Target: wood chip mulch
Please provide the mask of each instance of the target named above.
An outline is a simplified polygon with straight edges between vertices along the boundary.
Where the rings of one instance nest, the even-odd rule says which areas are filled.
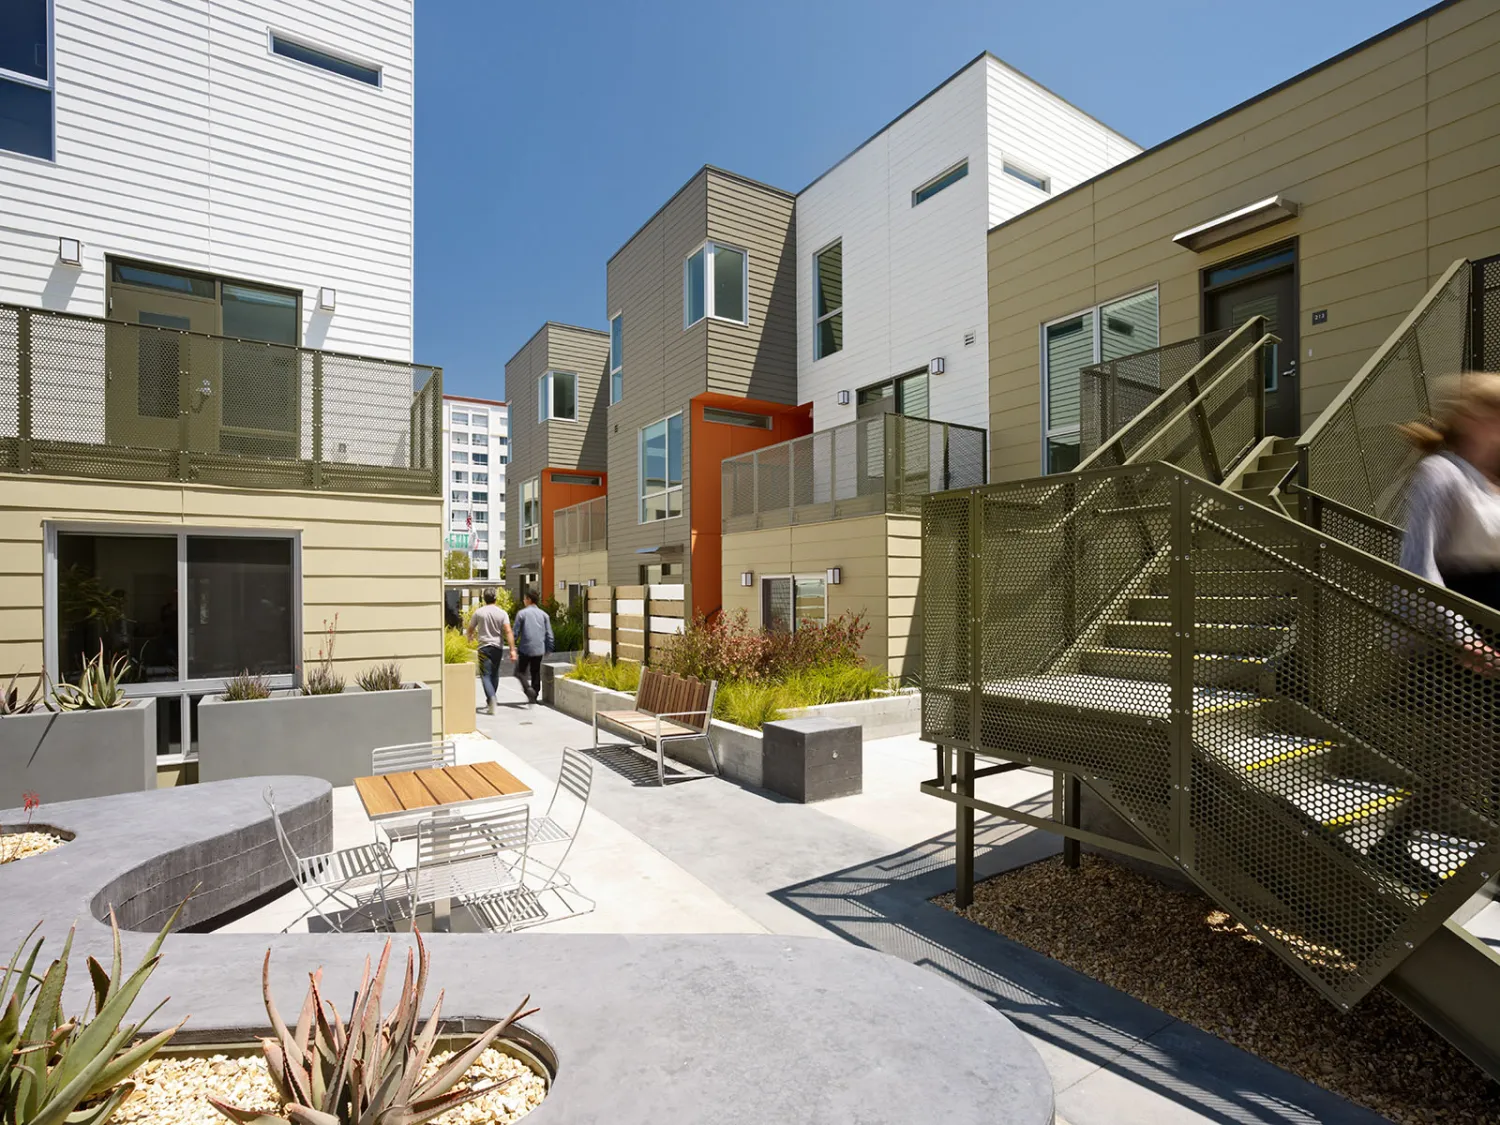
[[[1069,870],[1059,856],[1007,872],[976,886],[974,905],[958,913],[1403,1125],[1500,1125],[1500,1087],[1389,995],[1378,989],[1345,1014],[1334,1008],[1253,936],[1202,895],[1166,888],[1151,877],[1087,853],[1079,869]],[[953,911],[951,893],[933,901]]]

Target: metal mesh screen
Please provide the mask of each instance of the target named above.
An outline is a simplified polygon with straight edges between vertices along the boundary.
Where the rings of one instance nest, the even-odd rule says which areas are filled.
[[[1087,457],[1153,404],[1162,392],[1172,387],[1202,362],[1232,332],[1227,329],[1082,368],[1080,372],[1080,456]],[[1161,405],[1162,420],[1192,398],[1192,390],[1184,388],[1185,397],[1178,398],[1175,407],[1169,403]],[[1215,372],[1205,371],[1202,375],[1209,377]]]
[[[440,493],[441,378],[438,369],[12,306],[0,306],[0,468],[132,480],[184,480],[268,488],[326,488],[433,495]]]
[[[555,555],[563,555],[605,550],[607,546],[607,497],[600,496],[557,510],[554,514],[553,550]]]
[[[1008,760],[1030,762],[1076,774],[1328,998],[1346,1007],[1358,1000],[1490,877],[1500,856],[1500,663],[1500,616],[1301,524],[1163,464],[998,485],[929,499],[924,510],[925,664],[924,737]],[[964,673],[970,637],[981,636],[979,660]]]
[[[886,511],[917,513],[927,493],[982,484],[986,473],[985,430],[891,414],[862,419],[724,460],[721,469],[723,528],[726,532],[852,517]]]
[[[1500,370],[1500,255],[1473,263],[1472,291],[1473,295],[1471,312],[1473,369],[1492,372]]]

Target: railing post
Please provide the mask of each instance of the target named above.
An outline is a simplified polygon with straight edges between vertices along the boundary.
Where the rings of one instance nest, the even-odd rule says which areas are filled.
[[[752,509],[754,516],[753,526],[758,529],[762,526],[761,521],[761,511],[759,497],[759,451],[751,453],[750,467],[751,475]]]
[[[18,312],[17,333],[18,395],[18,430],[18,472],[31,472],[33,418],[32,335],[31,312],[30,308],[19,308]]]
[[[1194,671],[1194,587],[1191,560],[1191,503],[1187,478],[1174,470],[1166,470],[1172,473],[1169,565],[1171,637],[1168,680],[1169,700],[1167,737],[1170,750],[1170,831],[1173,857],[1187,870],[1192,870],[1195,859],[1190,816],[1192,767]]]
[[[324,459],[323,438],[323,359],[321,351],[314,350],[313,355],[312,394],[312,488],[321,489],[323,485],[323,463]],[[414,431],[413,443],[415,446],[416,436]]]
[[[190,443],[190,415],[189,406],[192,392],[190,383],[191,377],[184,353],[190,351],[189,337],[178,331],[177,336],[179,414],[177,461],[178,480],[186,481],[190,479],[189,449]],[[161,328],[156,331],[167,331]]]

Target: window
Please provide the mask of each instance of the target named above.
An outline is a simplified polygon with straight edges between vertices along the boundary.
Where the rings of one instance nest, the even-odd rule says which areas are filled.
[[[462,484],[469,482],[469,473],[462,471],[453,471],[452,474],[453,483]]]
[[[552,472],[551,477],[552,482],[556,484],[593,486],[597,487],[602,484],[602,477],[590,474],[581,474],[558,472]]]
[[[290,39],[276,32],[270,32],[270,49],[273,54],[327,71],[377,88],[381,86],[381,71],[379,67],[363,63]]]
[[[639,475],[640,523],[646,523],[682,515],[682,415],[678,413],[643,428],[639,440]]]
[[[486,550],[474,549],[471,554],[472,562],[476,565],[487,565],[488,561],[488,554]]]
[[[453,444],[469,444],[469,436],[466,432],[458,431],[453,431],[451,435]]]
[[[488,504],[488,495],[487,491],[475,491],[472,495],[473,504]]]
[[[471,459],[474,465],[488,465],[489,458],[487,453],[482,453],[474,452]]]
[[[464,490],[452,490],[450,493],[450,503],[466,503],[469,499],[469,493]]]
[[[912,194],[912,205],[915,206],[931,198],[966,177],[969,170],[968,160],[966,159],[914,190]]]
[[[1031,172],[1007,160],[1003,160],[1002,166],[1004,173],[1044,193],[1050,194],[1050,177]]]
[[[472,475],[472,483],[476,485],[487,485],[489,480],[489,474],[486,472],[474,472]]]
[[[474,412],[470,417],[470,423],[475,429],[484,430],[488,430],[488,416],[486,412]]]
[[[469,424],[470,417],[467,413],[456,410],[451,413],[451,423],[457,425],[464,425]]]
[[[477,510],[473,512],[473,520],[475,525],[482,525],[488,522],[487,512]]]
[[[461,450],[453,450],[451,453],[451,459],[453,464],[469,464],[469,452]]]
[[[1044,471],[1049,473],[1069,471],[1080,462],[1080,411],[1081,393],[1080,370],[1086,366],[1158,347],[1158,293],[1153,289],[1095,307],[1043,326],[1042,369],[1044,447]]]
[[[743,250],[708,242],[687,258],[684,269],[684,292],[685,328],[707,317],[746,324],[747,256]]]
[[[769,430],[773,428],[773,420],[771,416],[761,414],[738,411],[715,407],[704,407],[703,414],[705,422]]]
[[[819,359],[842,350],[842,240],[820,251],[815,257],[815,317],[814,358]]]
[[[761,583],[762,625],[769,630],[779,632],[791,632],[811,624],[823,624],[826,619],[826,581],[824,577],[797,576],[765,577]]]
[[[927,418],[929,408],[929,378],[926,370],[916,372],[861,389],[857,393],[857,415],[862,418],[887,413],[895,413],[914,418]]]
[[[522,483],[521,490],[522,513],[521,528],[521,544],[528,545],[539,541],[540,515],[539,478],[533,478]]]
[[[54,103],[49,26],[50,21],[49,0],[7,0],[0,8],[0,148],[50,161],[54,159]]]
[[[469,510],[456,508],[452,510],[450,522],[454,528],[462,529],[467,527],[470,515]]]
[[[617,314],[610,318],[610,400],[612,404],[621,401],[623,394],[623,314]]]
[[[642,585],[661,584],[665,583],[680,584],[684,575],[684,568],[682,562],[666,562],[644,565],[639,568],[640,581]]]
[[[571,372],[549,371],[538,379],[538,421],[559,420],[573,421],[577,419],[576,386],[576,376]]]

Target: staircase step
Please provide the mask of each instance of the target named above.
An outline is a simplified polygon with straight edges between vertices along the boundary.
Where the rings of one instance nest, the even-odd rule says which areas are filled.
[[[1480,842],[1427,831],[1417,831],[1407,839],[1407,851],[1411,859],[1439,880],[1445,880],[1456,874],[1459,868],[1481,850],[1483,846]]]
[[[1410,794],[1408,790],[1374,782],[1345,779],[1317,782],[1290,795],[1291,802],[1303,813],[1323,828],[1342,837],[1345,843],[1361,854],[1368,854],[1388,828],[1393,817]]]
[[[1247,780],[1260,784],[1271,784],[1279,789],[1293,786],[1299,791],[1314,779],[1313,775],[1337,744],[1329,740],[1321,740],[1277,732],[1269,733],[1261,732],[1228,739],[1222,743],[1199,741],[1200,749],[1213,755]]]
[[[1272,449],[1273,454],[1291,453],[1296,454],[1298,438],[1281,437],[1275,439]]]
[[[1253,569],[1227,566],[1200,566],[1194,576],[1195,598],[1240,596],[1246,598],[1287,596],[1299,591],[1303,580],[1293,572],[1278,568]],[[1170,574],[1163,573],[1151,576],[1148,583],[1149,592],[1155,596],[1170,596],[1172,592]]]
[[[1262,455],[1259,459],[1256,469],[1263,470],[1289,470],[1296,467],[1300,461],[1296,450],[1288,452],[1274,452]]]
[[[1250,491],[1272,489],[1280,485],[1286,477],[1289,470],[1285,468],[1280,469],[1259,467],[1255,470],[1247,473],[1241,478],[1239,487],[1240,491]],[[1264,458],[1260,464],[1264,467]]]
[[[1124,678],[1078,673],[1025,677],[990,682],[985,688],[985,696],[1019,702],[1048,704],[1078,709],[1165,718],[1170,712],[1170,690],[1166,684],[1137,678]],[[1194,686],[1194,714],[1217,714],[1258,707],[1264,700],[1255,693],[1210,686]]]
[[[1245,490],[1238,494],[1260,506],[1282,514],[1287,514],[1284,506],[1279,502],[1278,493],[1273,490]]]
[[[1273,653],[1290,637],[1290,627],[1281,625],[1199,622],[1196,627],[1195,644],[1199,650],[1215,654],[1261,656]],[[1165,623],[1146,621],[1125,621],[1111,624],[1106,631],[1107,646],[1122,649],[1168,650],[1171,642],[1171,626]]]
[[[1080,667],[1085,674],[1165,683],[1170,673],[1172,659],[1166,651],[1099,646],[1082,650]],[[1261,674],[1269,667],[1269,659],[1262,657],[1198,653],[1194,656],[1193,683],[1252,691],[1258,686]]]
[[[1285,594],[1268,596],[1194,596],[1192,610],[1195,618],[1200,624],[1282,624],[1292,619],[1296,612],[1296,599]],[[1166,623],[1171,621],[1171,600],[1169,596],[1151,595],[1131,599],[1127,606],[1130,620],[1142,622]]]

